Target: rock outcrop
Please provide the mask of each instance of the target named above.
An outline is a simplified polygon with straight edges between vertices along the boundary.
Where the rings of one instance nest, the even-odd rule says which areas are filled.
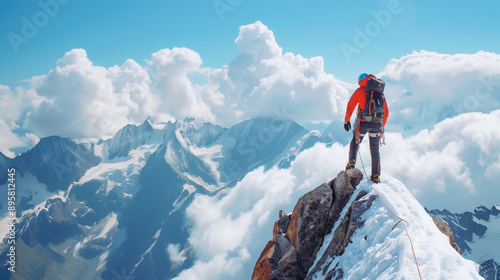
[[[454,241],[454,238],[453,233],[451,229],[447,223],[445,221],[438,217],[433,217],[432,219],[438,228],[441,232],[449,237],[449,241],[451,246],[460,254],[461,254],[461,250],[460,249]]]
[[[341,215],[343,209],[351,199],[353,193],[363,176],[359,170],[355,169],[347,173],[343,171],[334,179],[327,184],[325,183],[307,193],[299,199],[291,214],[287,215],[284,211],[280,211],[279,219],[275,224],[273,230],[273,240],[268,242],[256,263],[251,280],[265,280],[306,279],[309,271],[315,262],[318,252],[323,244],[324,237],[332,232],[333,227]],[[359,193],[349,208],[348,212],[341,224],[335,231],[333,240],[330,244],[322,260],[328,254],[332,256],[337,254],[341,254],[349,242],[349,238],[356,229],[364,223],[358,219],[364,211],[369,208],[374,197],[361,200],[367,193],[363,191]],[[314,269],[319,268],[319,262]]]

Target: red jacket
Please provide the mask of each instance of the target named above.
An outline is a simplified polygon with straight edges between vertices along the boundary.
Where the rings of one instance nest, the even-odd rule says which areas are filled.
[[[355,90],[348,103],[345,118],[345,122],[349,122],[352,114],[357,104],[358,106],[358,114],[363,110],[364,110],[366,98],[366,86],[367,80],[371,77],[376,77],[370,74],[366,78],[362,80],[358,83],[360,87]],[[386,100],[384,105],[385,113],[383,121],[383,125],[385,126],[389,113],[389,112]],[[362,118],[360,121],[365,122]]]

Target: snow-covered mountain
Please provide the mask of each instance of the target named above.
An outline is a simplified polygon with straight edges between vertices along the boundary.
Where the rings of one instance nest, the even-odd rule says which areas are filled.
[[[211,211],[209,205],[200,205],[205,201],[194,197],[224,198],[244,180],[251,171],[264,172],[276,170],[297,170],[305,180],[297,183],[296,192],[302,192],[309,184],[307,176],[318,176],[317,171],[295,161],[301,156],[315,160],[318,156],[308,153],[315,144],[337,148],[342,146],[331,139],[336,137],[342,143],[349,140],[338,138],[340,131],[333,123],[323,134],[318,131],[309,131],[292,121],[267,118],[250,119],[229,128],[206,123],[197,128],[194,119],[188,119],[156,124],[149,119],[140,125],[126,125],[110,139],[82,140],[76,141],[56,136],[44,138],[31,150],[12,159],[0,154],[0,168],[16,168],[18,230],[16,246],[17,254],[16,273],[12,274],[6,269],[7,247],[4,242],[0,247],[0,279],[172,279],[187,269],[200,264],[193,243],[192,217],[188,217],[187,206],[194,206]],[[382,213],[378,200],[373,200],[373,206],[365,211],[377,219],[366,219],[362,232],[378,226],[392,240],[396,240],[405,253],[399,255],[397,268],[382,259],[373,258],[364,266],[365,270],[371,265],[397,275],[411,269],[400,224],[389,233],[388,227],[394,226],[394,220]],[[408,214],[411,221],[410,231],[415,231],[420,240],[427,238],[440,243],[444,239],[433,230],[427,232],[427,216],[420,212],[421,207],[396,179],[386,181],[387,186],[401,192],[386,194],[398,212]],[[0,192],[0,236],[6,236],[7,225],[6,192]],[[348,273],[346,266],[366,262],[352,252],[349,256],[341,257],[338,268],[344,265],[343,272]],[[359,242],[365,242],[391,252],[391,245],[379,236]],[[466,272],[475,275],[468,261],[453,255],[452,266],[463,261]],[[496,275],[496,262],[486,262],[483,275]],[[362,182],[355,192],[353,199],[363,190],[368,198],[373,194],[367,187],[366,182]],[[422,259],[424,271],[434,273],[435,266]],[[7,179],[5,171],[0,176],[0,188],[6,189]],[[335,237],[331,234],[325,236],[322,249],[326,250],[328,240]],[[486,226],[483,213],[478,208],[477,217]],[[444,271],[444,279],[453,279],[453,272]],[[266,223],[267,215],[263,215],[258,221],[260,227]],[[423,225],[413,221],[418,216],[426,221]],[[347,209],[339,209],[339,217],[345,217]],[[493,221],[498,215],[491,214],[488,220]],[[337,228],[339,224],[330,224],[331,229]],[[472,252],[477,249],[468,242]],[[421,252],[422,256],[435,253]],[[314,265],[322,258],[318,255]],[[251,255],[254,260],[259,256]],[[328,253],[320,251],[322,256]],[[190,279],[183,276],[178,279]]]
[[[450,245],[449,238],[441,232],[424,209],[402,183],[385,173],[384,182],[376,185],[372,188],[367,180],[362,180],[362,171],[355,170],[341,173],[333,180],[317,187],[300,198],[290,215],[281,214],[273,229],[273,238],[264,249],[254,269],[253,280],[268,279],[420,279],[484,279],[478,274],[479,266],[473,262],[464,258]]]
[[[111,139],[77,143],[68,138],[52,137],[44,138],[31,150],[13,159],[0,155],[0,166],[17,168],[17,194],[19,222],[16,245],[18,257],[16,273],[12,275],[6,270],[7,248],[5,242],[1,247],[0,263],[2,263],[0,278],[33,279],[113,279],[123,274],[138,279],[170,279],[192,264],[184,211],[179,211],[192,201],[193,194],[198,193],[214,196],[222,196],[252,169],[261,166],[268,168],[276,165],[287,167],[297,154],[319,142],[331,142],[329,138],[316,131],[308,131],[294,122],[267,118],[247,120],[228,129],[207,123],[197,129],[193,119],[159,124],[147,120],[141,125],[127,125],[115,134]],[[2,192],[0,206],[0,233],[4,238],[7,228],[6,193]],[[182,244],[185,256],[180,265],[169,257],[168,244]],[[6,188],[7,177],[0,177],[0,185]]]
[[[455,242],[461,250],[463,256],[480,264],[482,268],[481,275],[488,280],[496,280],[500,279],[499,263],[500,259],[500,250],[491,250],[492,244],[496,243],[500,237],[500,206],[495,206],[488,208],[484,206],[476,207],[473,212],[466,212],[457,214],[444,210],[428,210],[429,214],[434,217],[438,217],[444,220],[450,227],[454,235]]]

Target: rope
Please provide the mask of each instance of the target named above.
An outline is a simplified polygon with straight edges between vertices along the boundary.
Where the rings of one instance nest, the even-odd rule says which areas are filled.
[[[393,229],[402,221],[407,224],[406,225],[405,230],[411,245],[411,247],[413,254],[418,273],[421,280],[422,280],[422,278],[419,267],[418,263],[414,249],[412,241],[407,228],[408,228],[409,224],[407,221],[401,218],[395,214],[389,209],[380,196],[378,192],[373,186],[369,179],[362,159],[361,154],[358,148],[358,152],[360,160],[361,161],[364,173],[372,190],[377,194],[377,196],[382,203],[385,208],[395,217],[399,220],[397,224],[393,227]]]

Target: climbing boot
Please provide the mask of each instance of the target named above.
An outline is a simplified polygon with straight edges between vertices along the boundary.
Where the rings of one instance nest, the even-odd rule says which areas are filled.
[[[356,160],[352,159],[351,159],[347,165],[345,169],[347,170],[352,169],[355,167]]]
[[[379,174],[373,174],[375,175],[371,175],[371,180],[375,183],[377,184],[381,182],[380,181]]]

